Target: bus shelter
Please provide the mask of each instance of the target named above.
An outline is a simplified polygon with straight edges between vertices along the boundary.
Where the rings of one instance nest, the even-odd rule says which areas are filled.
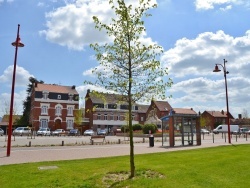
[[[173,147],[177,145],[179,146],[196,145],[201,145],[201,140],[200,125],[199,116],[196,114],[180,114],[170,113],[169,115],[162,118],[161,117],[162,123],[162,146],[165,146],[169,144],[170,147]]]

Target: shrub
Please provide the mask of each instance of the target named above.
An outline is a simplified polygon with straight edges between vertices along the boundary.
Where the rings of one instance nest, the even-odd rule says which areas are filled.
[[[127,125],[123,125],[121,128],[121,132],[124,132],[122,133],[127,132],[125,133],[129,132],[129,126]]]
[[[149,134],[149,131],[150,129],[152,134],[156,132],[157,130],[157,126],[153,124],[145,124],[142,128],[144,134]]]
[[[142,130],[142,125],[140,124],[135,124],[131,127],[133,127],[133,131]]]

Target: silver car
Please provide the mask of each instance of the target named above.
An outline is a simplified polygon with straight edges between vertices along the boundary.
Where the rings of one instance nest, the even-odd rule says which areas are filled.
[[[30,135],[31,134],[31,130],[27,127],[19,127],[15,129],[12,134],[15,136],[16,136],[19,135],[17,136]]]

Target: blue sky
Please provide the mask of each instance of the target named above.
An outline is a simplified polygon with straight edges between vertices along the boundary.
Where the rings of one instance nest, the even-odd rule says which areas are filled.
[[[169,68],[169,77],[173,79],[174,85],[166,91],[167,95],[173,95],[168,101],[173,107],[192,108],[197,112],[207,110],[226,110],[224,77],[222,72],[216,73],[212,72],[216,63],[223,64],[223,59],[227,60],[226,68],[230,72],[227,76],[229,95],[229,110],[236,117],[245,110],[250,111],[250,27],[249,23],[250,13],[250,2],[245,0],[157,0],[158,8],[150,10],[153,15],[145,20],[145,25],[147,32],[144,37],[145,41],[156,42],[164,48],[164,52],[161,57],[161,63]],[[110,19],[113,15],[106,0],[46,0],[42,1],[26,0],[0,0],[0,103],[0,117],[10,108],[5,104],[10,102],[11,87],[15,48],[10,44],[16,40],[17,27],[20,23],[20,38],[26,47],[18,49],[17,69],[15,93],[15,109],[16,113],[22,114],[22,102],[26,97],[26,91],[29,77],[32,76],[49,84],[76,85],[80,95],[84,97],[87,89],[97,89],[83,84],[83,81],[90,78],[94,79],[89,70],[99,65],[94,58],[94,52],[89,48],[89,44],[95,42],[105,42],[109,39],[102,33],[95,30],[92,20],[93,15],[98,16],[105,21]],[[129,3],[136,4],[137,0],[125,0]]]

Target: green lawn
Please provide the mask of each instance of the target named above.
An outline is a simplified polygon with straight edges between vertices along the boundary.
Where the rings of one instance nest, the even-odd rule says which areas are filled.
[[[127,179],[129,168],[129,156],[94,159],[90,159],[67,161],[45,162],[0,166],[0,188],[21,188],[34,187],[38,188],[42,187],[46,188],[53,187],[76,187],[80,188],[111,187],[147,188],[146,187],[158,188],[163,187],[163,188],[202,187],[216,188],[233,187],[250,187],[250,182],[248,179],[250,176],[250,145],[234,145],[230,146],[223,146],[210,148],[171,152],[139,155],[135,155],[135,161],[137,176],[133,179]],[[53,169],[49,169],[41,170],[38,168],[46,166],[56,166],[59,168]]]

